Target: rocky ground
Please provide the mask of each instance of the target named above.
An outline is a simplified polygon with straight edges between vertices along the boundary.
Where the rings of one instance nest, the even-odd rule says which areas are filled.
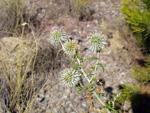
[[[120,11],[121,0],[100,0],[92,4],[88,9],[84,9],[86,14],[81,14],[80,21],[76,21],[78,20],[72,16],[68,15],[64,15],[58,16],[57,21],[58,22],[50,21],[45,28],[49,29],[53,26],[64,26],[68,34],[73,37],[77,41],[81,40],[79,44],[80,46],[80,52],[83,57],[88,58],[93,57],[94,54],[87,50],[88,46],[88,42],[87,37],[89,32],[102,31],[107,38],[107,45],[103,53],[101,53],[99,61],[103,64],[105,70],[103,73],[101,68],[100,70],[99,68],[97,78],[101,79],[105,81],[104,88],[106,94],[118,94],[119,85],[133,81],[130,76],[130,72],[133,67],[138,64],[142,64],[142,60],[144,57],[140,51],[135,41],[133,35],[129,31],[126,24],[125,24],[123,15]],[[100,106],[99,102],[95,101],[93,107],[94,105],[94,110],[91,109],[90,104],[86,96],[87,92],[84,91],[79,95],[76,88],[66,88],[60,84],[56,84],[42,93],[41,93],[37,99],[38,103],[38,108],[36,112],[39,113],[51,113],[49,112],[58,113],[96,113],[100,112]],[[125,105],[124,109],[131,113],[132,111]],[[50,82],[58,81],[59,76],[57,77]],[[41,16],[42,20],[46,19]]]
[[[134,39],[134,37],[127,28],[129,27],[125,24],[123,15],[120,11],[121,0],[97,0],[87,8],[85,8],[84,13],[80,13],[79,22],[74,14],[66,14],[59,9],[65,6],[60,3],[53,4],[58,8],[53,11],[58,13],[53,15],[54,17],[50,19],[50,15],[47,15],[46,10],[47,7],[51,6],[51,4],[44,5],[39,12],[36,18],[40,23],[38,29],[38,33],[44,41],[48,37],[42,37],[42,33],[44,32],[47,34],[53,26],[64,26],[65,31],[77,41],[81,41],[79,44],[80,48],[81,57],[90,58],[96,55],[87,49],[85,49],[89,47],[87,38],[89,33],[100,31],[104,34],[107,39],[107,44],[105,48],[103,53],[100,54],[99,62],[103,64],[105,72],[104,73],[100,67],[97,73],[97,77],[105,82],[104,86],[104,90],[107,96],[106,101],[110,97],[109,95],[118,93],[119,85],[134,81],[130,78],[130,72],[133,67],[138,64],[141,65],[144,58],[137,44]],[[50,87],[46,87],[39,95],[36,99],[36,101],[33,106],[33,107],[37,109],[33,111],[36,113],[99,113],[101,106],[98,101],[94,100],[93,105],[94,109],[91,109],[90,103],[88,102],[88,98],[86,97],[87,93],[86,91],[81,92],[79,95],[75,87],[71,88],[67,88],[63,86],[63,85],[59,83],[59,75],[55,73],[55,77],[49,80]],[[127,107],[123,108],[131,113],[132,111]],[[62,67],[59,71],[63,70]]]

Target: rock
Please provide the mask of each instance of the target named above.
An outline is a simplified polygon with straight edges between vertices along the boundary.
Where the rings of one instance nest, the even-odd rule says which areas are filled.
[[[132,108],[131,110],[130,108],[129,113],[133,113]]]
[[[123,108],[125,110],[129,110],[131,107],[131,102],[126,100],[124,103]]]

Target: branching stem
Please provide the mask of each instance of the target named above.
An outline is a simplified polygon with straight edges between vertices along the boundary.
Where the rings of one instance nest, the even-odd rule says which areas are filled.
[[[88,82],[90,83],[90,81],[88,77],[87,76],[87,75],[82,67],[80,67],[81,71]],[[98,96],[94,90],[93,93],[101,104],[104,106],[106,105],[102,102],[102,101]],[[112,113],[106,108],[104,109],[106,109],[108,113]],[[78,63],[80,64],[80,60],[77,58]]]
[[[80,68],[80,69],[84,76],[88,82],[89,83],[92,81],[88,79],[90,78],[88,78],[87,75],[81,65]],[[102,102],[102,101],[98,96],[96,92],[94,90],[93,93],[101,104],[104,106],[106,105]],[[98,57],[95,68],[94,72],[94,76],[95,74],[97,69],[97,65],[99,58],[99,53],[97,53],[97,57]],[[60,42],[60,43],[62,47],[63,50],[65,50],[63,45],[61,41]],[[81,64],[80,60],[77,58],[78,65],[79,64]],[[112,113],[106,108],[105,108],[108,113]]]

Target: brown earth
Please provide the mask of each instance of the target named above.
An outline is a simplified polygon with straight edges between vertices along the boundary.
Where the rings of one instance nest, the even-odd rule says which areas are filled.
[[[99,69],[97,75],[98,78],[104,80],[105,82],[104,88],[107,95],[107,99],[102,98],[104,101],[108,99],[110,94],[118,94],[118,85],[133,81],[130,76],[130,72],[132,68],[138,64],[142,65],[143,59],[146,59],[141,52],[138,45],[135,40],[134,37],[128,28],[128,26],[125,22],[124,16],[120,11],[121,0],[100,0],[102,1],[97,0],[82,11],[85,11],[80,14],[79,21],[74,13],[70,12],[68,14],[64,13],[61,9],[65,3],[61,4],[57,3],[55,4],[57,8],[53,11],[57,14],[51,19],[48,19],[48,15],[44,15],[44,13],[38,15],[40,15],[37,19],[41,18],[41,25],[39,29],[43,29],[48,32],[54,25],[59,27],[64,26],[66,32],[76,40],[82,42],[79,43],[80,47],[80,52],[82,56],[86,58],[90,58],[94,56],[94,54],[84,48],[88,48],[88,42],[87,38],[90,32],[101,31],[107,38],[108,43],[103,53],[101,53],[99,61],[103,64],[105,70],[103,73],[101,68]],[[100,112],[99,108],[102,106],[96,101],[94,103],[94,111],[92,111],[88,100],[85,96],[88,94],[84,91],[79,95],[76,88],[71,88],[69,89],[64,87],[60,84],[56,84],[50,89],[48,89],[39,96],[39,100],[44,99],[39,105],[37,112],[43,113],[47,112],[47,113],[51,112],[58,113],[88,113],[88,112],[92,113]],[[128,108],[124,109],[131,113],[131,109]],[[55,79],[50,82],[55,83]]]
[[[54,5],[53,10],[48,12],[47,9],[52,6],[50,3],[44,4],[38,14],[36,18],[37,22],[37,27],[34,29],[39,36],[45,40],[47,39],[46,35],[50,32],[52,27],[56,26],[60,27],[64,26],[65,31],[77,41],[79,41],[82,43],[79,43],[81,56],[88,58],[95,56],[95,54],[85,49],[89,47],[87,38],[90,32],[101,31],[107,38],[107,44],[105,49],[103,53],[101,53],[99,61],[103,64],[105,70],[103,73],[100,67],[97,73],[97,78],[101,79],[105,82],[104,87],[107,97],[101,99],[105,101],[109,98],[111,94],[118,94],[118,85],[133,81],[130,76],[130,72],[133,67],[137,65],[142,65],[145,58],[141,52],[139,47],[134,38],[134,37],[128,28],[128,25],[125,23],[123,14],[120,11],[121,0],[96,0],[87,7],[89,8],[84,8],[80,15],[78,19],[73,11],[68,11],[69,7],[67,4],[68,2],[59,1],[53,4]],[[37,108],[35,113],[91,113],[99,113],[101,106],[98,101],[94,101],[94,109],[92,112],[90,105],[86,96],[87,92],[83,91],[79,95],[76,88],[66,88],[58,83],[59,75],[56,74],[55,78],[51,79],[50,83],[53,87],[47,87],[37,98],[35,104],[32,106]],[[38,1],[36,5],[40,5],[42,1]],[[131,109],[127,109],[127,111],[131,113]],[[29,35],[26,37],[30,37],[30,33]]]

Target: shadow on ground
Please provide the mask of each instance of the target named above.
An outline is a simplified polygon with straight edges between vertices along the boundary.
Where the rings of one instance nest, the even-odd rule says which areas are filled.
[[[138,94],[134,95],[131,99],[131,104],[133,112],[134,113],[150,113],[150,95],[146,94]]]

